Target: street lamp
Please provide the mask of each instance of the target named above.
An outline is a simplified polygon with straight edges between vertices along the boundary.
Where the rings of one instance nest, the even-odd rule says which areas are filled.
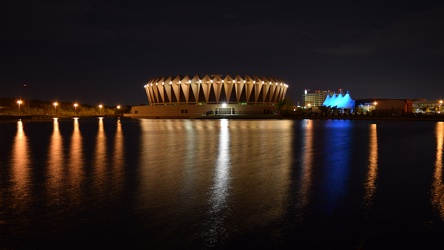
[[[75,112],[75,116],[77,116],[76,113],[76,109],[78,105],[78,103],[74,103]]]
[[[103,106],[102,105],[101,103],[99,106],[99,116],[101,114],[101,110]]]
[[[21,115],[20,107],[22,103],[22,100],[18,100],[17,103],[18,105],[19,115]]]
[[[58,103],[56,102],[53,103],[53,104],[55,108],[55,115],[57,115],[57,107]]]
[[[121,107],[122,106],[118,105],[116,106],[117,110],[115,113],[118,117],[119,121],[120,119],[120,111]]]

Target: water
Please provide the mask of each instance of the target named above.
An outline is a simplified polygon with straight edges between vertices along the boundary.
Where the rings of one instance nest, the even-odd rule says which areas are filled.
[[[78,249],[106,248],[117,249],[314,249],[377,249],[389,247],[419,247],[426,249],[440,243],[444,230],[444,201],[443,164],[444,123],[427,121],[291,120],[198,120],[83,118],[48,121],[0,122],[0,249],[45,249],[49,248]]]

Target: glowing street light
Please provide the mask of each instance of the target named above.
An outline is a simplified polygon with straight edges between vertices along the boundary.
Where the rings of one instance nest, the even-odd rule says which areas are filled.
[[[22,100],[18,100],[17,103],[18,105],[19,115],[21,115],[20,107],[22,103]]]
[[[57,107],[58,103],[56,102],[53,103],[53,104],[55,108],[55,115],[57,115]]]
[[[101,110],[103,106],[102,105],[101,103],[99,106],[99,116],[101,114]]]
[[[117,116],[120,116],[120,111],[121,107],[122,106],[118,105],[116,106],[117,110],[115,113]],[[121,118],[119,117],[118,117],[119,119]]]
[[[75,113],[75,117],[76,115],[76,109],[78,105],[78,103],[74,103]]]

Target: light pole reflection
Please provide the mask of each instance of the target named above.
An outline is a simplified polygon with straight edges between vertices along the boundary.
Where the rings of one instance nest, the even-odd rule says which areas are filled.
[[[298,209],[302,209],[308,204],[309,200],[310,190],[312,179],[312,167],[314,154],[313,149],[313,142],[314,138],[313,131],[313,120],[303,120],[302,122],[305,129],[305,134],[303,137],[304,142],[303,149],[302,167],[301,172],[300,183],[300,187],[298,191],[298,197],[299,199],[297,205]]]
[[[117,124],[116,133],[114,139],[114,152],[113,165],[113,177],[114,177],[113,181],[114,185],[112,186],[116,188],[116,190],[115,194],[122,186],[123,185],[119,185],[124,181],[123,175],[125,158],[123,140],[122,125],[120,119],[117,119]]]
[[[370,208],[373,200],[374,194],[376,190],[376,183],[378,168],[378,145],[377,128],[377,124],[371,124],[370,128],[369,149],[368,168],[367,179],[365,187],[365,195],[364,200],[367,208]]]
[[[29,179],[29,155],[28,140],[23,128],[23,124],[20,119],[17,123],[17,131],[15,139],[13,143],[13,150],[11,162],[12,172],[13,189],[12,193],[14,197],[14,206],[20,209],[24,208],[26,204],[30,202],[29,189],[28,191]]]
[[[63,158],[63,148],[62,137],[60,133],[59,127],[58,118],[53,118],[53,132],[51,136],[48,154],[48,177],[47,185],[48,193],[53,196],[49,201],[50,203],[57,202],[60,197],[61,193],[60,193],[63,182],[63,169],[64,165]]]
[[[442,219],[444,219],[444,192],[443,175],[442,171],[444,166],[443,163],[443,159],[444,137],[444,122],[437,122],[435,130],[436,140],[436,152],[435,169],[434,173],[431,193],[432,193],[431,201],[433,206],[439,213]]]
[[[80,131],[79,125],[78,118],[74,118],[74,127],[71,138],[70,152],[69,163],[69,167],[71,190],[70,194],[73,201],[77,201],[83,196],[80,193],[82,178],[84,174],[83,165],[84,165],[82,143],[82,137]]]
[[[103,192],[104,191],[106,187],[104,186],[105,178],[105,173],[107,161],[106,140],[106,134],[105,136],[103,117],[99,117],[98,120],[98,130],[96,139],[95,158],[95,169],[96,173],[95,175],[96,179],[96,183],[95,188],[99,191]]]

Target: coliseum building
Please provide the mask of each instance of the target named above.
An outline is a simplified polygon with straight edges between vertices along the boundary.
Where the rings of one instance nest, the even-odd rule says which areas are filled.
[[[278,79],[269,77],[257,76],[251,76],[246,75],[242,77],[238,75],[233,76],[227,75],[206,75],[202,77],[198,75],[191,77],[187,76],[179,76],[159,77],[151,80],[144,86],[148,101],[148,105],[140,106],[133,106],[129,114],[124,115],[128,117],[143,118],[179,118],[198,117],[216,115],[232,116],[241,115],[277,115],[277,106],[285,97],[287,91],[288,85]]]

